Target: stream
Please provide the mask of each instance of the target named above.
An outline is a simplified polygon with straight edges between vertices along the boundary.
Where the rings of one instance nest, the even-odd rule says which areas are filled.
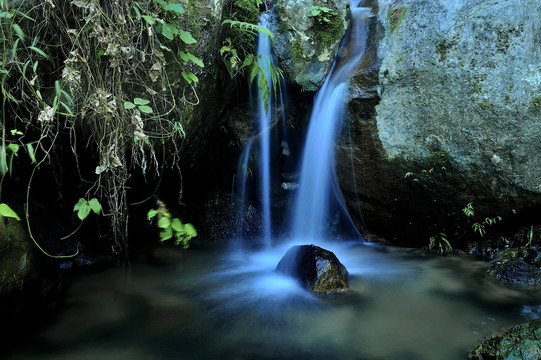
[[[323,296],[314,296],[299,287],[296,282],[273,272],[275,266],[291,244],[275,247],[264,252],[232,252],[228,250],[183,250],[172,248],[158,248],[151,262],[147,257],[136,260],[131,268],[114,268],[71,278],[64,305],[47,325],[29,337],[8,359],[109,359],[113,360],[192,359],[445,359],[463,359],[467,351],[483,338],[501,329],[534,318],[540,310],[541,296],[512,290],[484,280],[481,276],[485,262],[459,257],[423,257],[415,255],[402,248],[327,242],[319,245],[333,251],[348,269],[351,291]]]

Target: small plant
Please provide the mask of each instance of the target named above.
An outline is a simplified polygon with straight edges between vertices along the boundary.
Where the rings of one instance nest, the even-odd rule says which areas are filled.
[[[321,25],[328,24],[330,24],[333,17],[337,15],[336,11],[327,7],[316,6],[312,6],[307,16],[315,19],[315,21]]]
[[[436,251],[441,255],[452,254],[453,250],[451,245],[447,238],[446,234],[442,233],[438,234],[440,235],[433,236],[429,238],[429,249],[432,253],[432,251]]]
[[[147,105],[151,102],[148,100],[137,97],[133,100],[133,102],[128,101],[124,102],[124,109],[128,109],[127,110],[136,108],[136,107],[142,112],[148,114],[153,113],[153,109]]]
[[[527,247],[531,246],[534,237],[534,233],[533,224],[530,228],[529,233],[528,231],[527,237],[528,241],[526,245]]]
[[[100,215],[102,207],[98,200],[94,198],[87,200],[81,197],[74,207],[72,212],[77,212],[78,218],[82,221],[86,219],[92,210],[95,214]]]
[[[162,202],[158,200],[157,205],[158,205],[157,209],[152,209],[147,212],[147,219],[151,222],[155,217],[157,220],[157,225],[161,230],[159,234],[161,243],[174,237],[175,239],[175,245],[182,245],[183,249],[188,248],[190,239],[197,236],[197,232],[193,225],[189,223],[183,224],[179,218],[173,217]]]
[[[462,209],[463,213],[468,217],[473,217],[474,215],[474,211],[473,204],[474,203],[470,202]]]

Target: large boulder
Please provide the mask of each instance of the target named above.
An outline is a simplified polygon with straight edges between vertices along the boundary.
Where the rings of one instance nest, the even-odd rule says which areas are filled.
[[[513,360],[517,359],[524,360],[536,360],[541,358],[541,323],[541,319],[536,319],[524,324],[519,324],[500,334],[485,340],[469,354],[470,359],[479,360],[486,360],[490,359],[499,360]]]
[[[297,279],[304,288],[316,294],[323,294],[333,292],[342,291],[348,289],[348,281],[347,283],[348,272],[345,267],[332,252],[314,245],[300,245],[291,247],[286,253],[277,265],[276,271]]]
[[[362,225],[361,211],[368,228],[389,238],[403,239],[411,244],[426,245],[430,236],[441,232],[472,236],[471,223],[498,216],[505,219],[517,212],[541,205],[541,142],[538,135],[541,124],[541,54],[538,50],[541,45],[541,8],[537,0],[450,1],[408,0],[378,0],[378,23],[372,27],[370,38],[377,56],[370,52],[352,82],[347,117],[350,131],[346,131],[339,145],[337,165],[341,187],[354,219]],[[471,201],[474,205],[476,218],[470,222],[461,211]]]
[[[333,63],[338,47],[347,27],[347,0],[292,0],[288,1],[277,1],[278,20],[272,30],[275,34],[274,49],[276,55],[289,83],[301,86],[303,90],[316,91],[321,87]]]

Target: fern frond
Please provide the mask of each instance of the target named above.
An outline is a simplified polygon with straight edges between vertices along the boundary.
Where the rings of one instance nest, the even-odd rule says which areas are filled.
[[[229,19],[227,19],[223,21],[222,25],[228,24],[232,27],[230,28],[236,27],[243,31],[245,31],[254,35],[260,33],[264,34],[268,36],[272,39],[274,38],[272,31],[264,27],[254,24],[242,21],[238,21]]]

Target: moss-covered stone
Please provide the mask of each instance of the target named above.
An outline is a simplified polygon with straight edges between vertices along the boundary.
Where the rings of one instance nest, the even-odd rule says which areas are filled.
[[[394,33],[401,24],[405,17],[407,13],[407,7],[403,6],[392,9],[388,11],[388,18],[389,20],[391,33]]]
[[[484,341],[469,354],[470,359],[477,360],[491,359],[504,360],[512,360],[516,359],[525,360],[536,360],[541,358],[541,330],[541,319],[537,319],[526,323],[517,325],[511,328],[502,334],[496,335]]]

